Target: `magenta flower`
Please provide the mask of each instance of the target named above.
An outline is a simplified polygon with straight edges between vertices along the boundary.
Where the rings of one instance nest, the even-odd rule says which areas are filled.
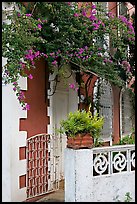
[[[46,54],[44,54],[44,57],[48,58],[48,55]]]
[[[28,104],[27,103],[25,107],[23,107],[23,110],[30,110],[30,105]]]
[[[28,75],[29,79],[33,79],[33,76],[30,74]]]
[[[28,104],[26,104],[26,110],[30,110],[30,105]]]
[[[40,51],[38,51],[35,53],[35,57],[39,56],[40,55]]]
[[[96,7],[96,5],[94,3],[92,6],[92,9],[95,9]]]
[[[20,13],[17,14],[19,18],[21,15]]]
[[[82,15],[85,16],[86,16],[86,12],[84,8],[82,11]]]
[[[53,52],[49,54],[51,55],[49,56],[54,56],[56,54]]]
[[[92,21],[93,21],[97,19],[94,15],[90,14],[92,15],[88,18]]]
[[[31,17],[33,15],[31,14],[26,14],[27,17]]]
[[[76,93],[77,92],[79,88],[77,86],[75,89]]]
[[[128,28],[134,32],[134,29],[132,25],[131,24]]]
[[[93,23],[92,26],[94,26],[93,30],[98,30],[99,29],[99,25],[95,23]]]
[[[96,10],[94,10],[93,9],[92,14],[96,14]]]
[[[42,28],[41,24],[39,24],[37,25],[40,30]]]
[[[71,83],[73,84],[69,84],[69,86],[71,89],[75,89],[75,84]]]
[[[109,61],[105,58],[104,61],[106,63]]]
[[[21,62],[20,62],[22,70],[23,69],[25,68],[25,63]]]
[[[98,53],[98,56],[101,57],[102,56],[101,53]]]
[[[18,97],[18,100],[23,100],[21,99],[25,98],[24,94],[21,90]]]
[[[87,46],[83,47],[86,49],[84,50],[88,50],[88,47]]]
[[[57,61],[55,59],[52,63],[52,65],[57,65]]]
[[[32,60],[31,62],[34,67],[35,63],[34,60],[33,62]]]
[[[13,85],[17,85],[17,82],[13,82]]]
[[[110,63],[112,63],[112,60],[109,60]]]
[[[74,16],[77,17],[80,15],[77,13],[75,13]]]
[[[102,21],[102,26],[105,27],[105,25]]]
[[[122,61],[122,64],[127,71],[129,72],[131,68],[130,63],[129,65],[129,61],[128,63],[125,59],[125,61]]]
[[[43,23],[48,21],[43,19],[42,21]]]
[[[15,92],[17,90],[15,86],[13,89]]]
[[[79,54],[82,54],[84,51],[84,49],[82,48],[79,49]]]

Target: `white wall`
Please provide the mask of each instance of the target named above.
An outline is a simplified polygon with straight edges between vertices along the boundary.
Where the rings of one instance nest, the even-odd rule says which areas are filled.
[[[22,118],[27,118],[27,111],[23,111],[19,103],[13,90],[13,86],[12,84],[4,85],[3,83],[2,88],[2,202],[17,202],[24,201],[26,198],[26,187],[21,189],[19,189],[19,176],[27,174],[26,173],[26,160],[19,160],[19,147],[26,146],[26,142],[27,132],[23,131],[19,131],[19,119]],[[8,2],[2,2],[2,10],[8,10],[11,14],[12,10],[12,4],[8,4]],[[27,90],[27,80],[22,78],[19,82],[20,86],[21,86],[22,90]],[[7,21],[4,13],[2,13],[2,20],[6,22],[6,23],[10,23],[10,21]],[[3,67],[6,63],[6,59],[2,57],[2,65]]]
[[[19,118],[26,118],[27,116],[27,112],[22,110],[21,109],[20,105],[17,100],[15,94],[12,89],[13,89],[13,87],[10,83],[10,85],[3,85],[2,88],[2,200],[3,202],[22,201],[26,199],[26,191],[25,193],[26,188],[20,189],[19,188],[19,176],[26,174],[26,160],[20,160],[19,162],[19,147],[24,146],[26,146],[26,139],[27,133],[24,131],[19,131]]]
[[[116,202],[121,201],[119,202],[124,202],[126,198],[125,196],[128,191],[132,199],[131,201],[135,203],[135,171],[131,171],[129,167],[130,165],[130,161],[134,161],[134,153],[130,159],[131,151],[134,151],[135,146],[133,145],[127,147],[123,145],[121,151],[128,151],[129,153],[126,160],[120,159],[120,154],[117,155],[117,159],[115,162],[110,160],[112,160],[109,155],[111,155],[111,151],[109,151],[106,161],[102,159],[102,161],[99,157],[96,161],[93,156],[96,150],[102,150],[95,153],[98,155],[104,155],[100,152],[105,152],[106,155],[107,150],[112,147],[106,147],[89,149],[83,149],[75,150],[68,148],[65,149],[65,202]],[[110,172],[111,167],[116,165],[120,169],[124,163],[124,161],[127,162],[127,171],[121,171],[117,173],[110,173],[102,175],[95,176],[93,173],[93,168],[96,162],[96,167],[100,172],[104,169],[107,164]],[[117,147],[115,146],[113,150],[114,153]],[[111,162],[112,166],[108,164]],[[119,152],[120,147],[117,151]],[[106,152],[105,149],[106,148]]]

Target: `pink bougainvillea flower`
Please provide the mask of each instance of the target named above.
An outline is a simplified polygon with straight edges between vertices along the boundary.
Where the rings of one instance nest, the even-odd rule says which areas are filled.
[[[104,61],[106,63],[109,61],[105,58]]]
[[[43,19],[42,21],[43,23],[48,21]]]
[[[105,24],[103,22],[101,23],[104,28],[105,26]]]
[[[31,17],[33,15],[31,14],[26,14],[27,17]]]
[[[74,89],[75,89],[75,84],[71,83],[73,84],[69,84],[69,88]]]
[[[48,55],[47,54],[43,54],[44,56],[44,57],[48,58]]]
[[[40,55],[40,51],[38,51],[34,54],[36,58],[38,56]]]
[[[77,13],[75,13],[74,16],[77,17],[80,15]]]
[[[12,89],[15,91],[18,89],[15,87]]]
[[[18,98],[19,101],[23,99],[24,98],[25,98],[24,94],[21,90],[20,92]]]
[[[96,14],[96,10],[94,10],[93,9],[92,14]]]
[[[17,14],[19,18],[21,15],[20,13]]]
[[[94,15],[90,14],[92,15],[88,18],[92,21],[93,21],[97,19]]]
[[[96,5],[94,3],[92,6],[92,9],[95,9],[96,7]]]
[[[17,85],[17,82],[13,82],[13,85]]]
[[[28,104],[27,103],[25,107],[23,107],[23,110],[30,110],[30,105]]]
[[[97,26],[94,27],[93,30],[98,30],[99,28],[98,24]]]
[[[98,53],[98,56],[101,57],[103,55],[100,53]]]
[[[52,65],[57,65],[57,61],[55,59],[52,63]]]
[[[85,16],[86,16],[86,12],[84,8],[82,11],[82,15]]]
[[[75,89],[76,93],[77,92],[79,88],[77,86]]]
[[[32,60],[31,63],[34,67],[35,63],[34,60],[33,62]]]
[[[41,24],[39,24],[37,25],[40,30],[42,28]]]
[[[30,105],[28,104],[26,104],[26,110],[30,110]]]
[[[29,79],[33,79],[33,76],[30,74],[28,75]]]

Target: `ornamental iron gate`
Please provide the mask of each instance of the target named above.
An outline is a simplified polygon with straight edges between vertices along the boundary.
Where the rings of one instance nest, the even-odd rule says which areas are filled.
[[[132,101],[132,99],[129,94],[128,90],[126,90],[122,92],[121,105],[121,133],[122,135],[126,135],[131,133],[132,129],[135,125],[135,112],[133,110],[133,105],[131,99]]]
[[[52,192],[59,189],[59,156],[57,155],[58,143],[58,138],[52,135],[44,134],[39,134],[27,139],[27,177],[26,175],[27,182],[26,180],[27,186],[27,199],[31,198],[51,192]]]
[[[104,123],[103,127],[101,131],[101,139],[103,139],[105,141],[110,141],[111,144],[112,142],[112,137],[113,129],[112,125],[113,117],[113,100],[112,89],[110,83],[109,83],[103,79],[100,78],[100,79],[96,81],[94,89],[94,96],[93,98],[94,104],[97,104],[94,108],[95,113],[96,111],[99,112],[100,116],[103,116],[104,118]],[[99,108],[96,108],[97,107]]]

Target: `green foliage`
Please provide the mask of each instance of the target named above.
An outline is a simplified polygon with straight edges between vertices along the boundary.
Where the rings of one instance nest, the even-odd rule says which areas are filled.
[[[130,202],[132,199],[130,195],[130,192],[128,192],[125,194],[125,198],[124,202]]]
[[[134,43],[134,38],[135,34],[132,25],[128,25],[128,20],[122,20],[119,18],[110,15],[100,6],[96,6],[95,14],[91,14],[90,18],[82,13],[91,9],[91,5],[89,6],[87,2],[80,8],[78,8],[78,2],[32,2],[32,6],[24,7],[20,2],[16,2],[20,9],[20,16],[15,10],[12,15],[6,17],[11,20],[11,24],[2,24],[2,56],[8,58],[7,63],[3,68],[3,81],[6,83],[11,83],[18,80],[22,76],[27,77],[25,71],[35,67],[35,63],[30,60],[25,58],[26,52],[28,50],[32,50],[32,53],[39,51],[45,55],[40,54],[39,57],[44,56],[48,62],[49,68],[51,73],[56,72],[57,75],[62,74],[64,64],[75,64],[78,69],[74,71],[81,71],[85,73],[90,73],[87,71],[92,71],[101,77],[121,87],[126,85],[127,79],[133,75],[128,73],[127,68],[122,65],[122,61],[129,61],[127,54],[127,47],[130,43],[131,48]],[[105,37],[110,35],[111,39],[111,49],[107,45]],[[20,61],[25,62],[25,70],[19,66]],[[130,64],[135,65],[131,60],[130,59]],[[32,16],[25,16],[29,13]],[[95,20],[91,19],[91,17],[97,19]]]
[[[91,112],[90,111],[86,112],[85,110],[82,111],[78,110],[72,113],[71,111],[68,115],[67,119],[60,122],[61,126],[61,130],[60,128],[61,133],[65,133],[67,136],[71,137],[75,137],[76,134],[81,133],[91,133],[91,137],[92,136],[95,138],[99,138],[99,134],[104,122],[104,121],[103,117],[99,117],[97,113],[95,116],[92,116]]]
[[[122,145],[131,144],[135,144],[135,137],[131,134],[132,135],[127,135],[122,137],[117,145]]]

